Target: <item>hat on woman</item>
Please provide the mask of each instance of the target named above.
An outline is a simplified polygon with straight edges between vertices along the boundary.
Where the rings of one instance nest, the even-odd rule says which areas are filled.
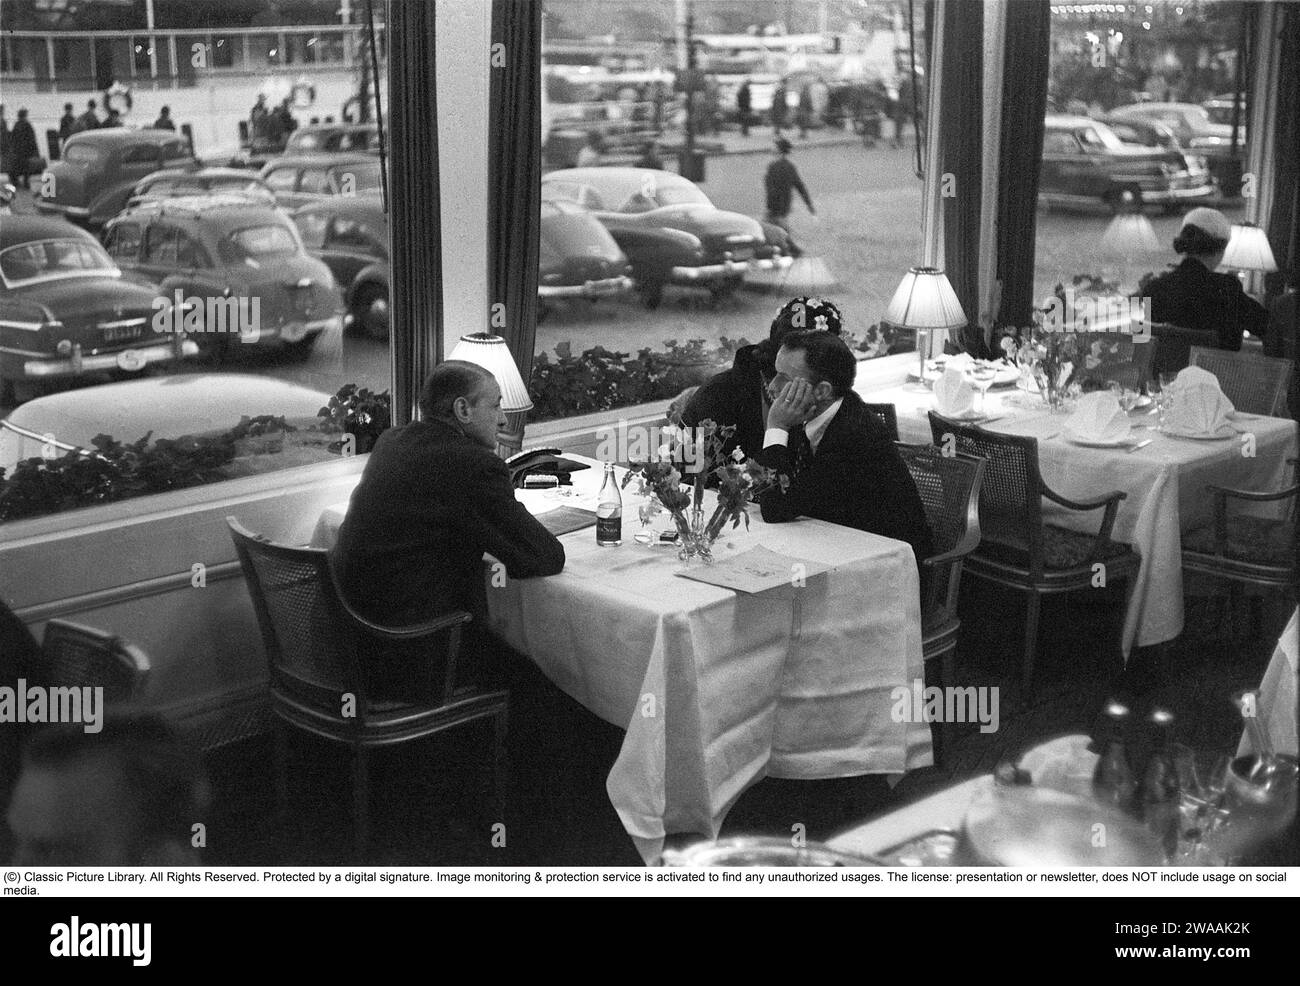
[[[1231,225],[1223,213],[1215,209],[1204,207],[1198,207],[1189,211],[1184,217],[1179,231],[1185,230],[1190,226],[1195,226],[1212,238],[1227,241],[1231,238]]]

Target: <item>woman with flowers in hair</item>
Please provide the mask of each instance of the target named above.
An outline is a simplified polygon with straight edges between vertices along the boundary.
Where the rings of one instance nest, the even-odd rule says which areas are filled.
[[[745,346],[737,350],[732,367],[717,374],[701,386],[688,401],[677,423],[693,429],[702,421],[713,420],[721,427],[734,425],[737,430],[727,439],[724,454],[729,455],[738,446],[747,453],[761,452],[769,403],[766,388],[775,374],[774,363],[784,338],[792,332],[825,331],[839,336],[843,326],[842,314],[834,303],[820,298],[800,296],[788,301],[778,312],[771,325],[768,339],[756,345]]]

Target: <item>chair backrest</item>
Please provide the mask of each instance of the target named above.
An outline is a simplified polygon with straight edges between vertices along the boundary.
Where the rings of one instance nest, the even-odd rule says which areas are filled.
[[[1238,352],[1198,347],[1191,347],[1191,364],[1213,373],[1218,380],[1221,388],[1236,409],[1248,413],[1286,417],[1287,413],[1287,393],[1293,368],[1291,361],[1250,352]]]
[[[1151,328],[1154,345],[1150,371],[1154,377],[1164,373],[1176,373],[1190,365],[1191,346],[1215,347],[1219,344],[1217,334],[1207,330],[1195,330],[1164,323],[1154,323]]]
[[[981,484],[979,519],[983,539],[997,542],[1028,554],[1032,571],[1040,572],[1043,562],[1041,490],[1043,486],[1039,469],[1037,439],[994,432],[948,419],[930,410],[929,415],[934,443],[942,450],[946,443],[956,441],[955,451],[987,460]]]
[[[864,405],[870,414],[885,427],[892,441],[898,442],[899,438],[896,407],[891,403],[865,403]]]
[[[358,719],[365,717],[366,691],[358,655],[358,632],[343,615],[326,550],[279,545],[247,530],[232,517],[227,519],[257,616],[266,651],[273,696],[296,700],[337,718],[341,714],[343,694],[358,696]]]
[[[43,638],[41,667],[33,670],[46,687],[104,687],[104,704],[112,705],[130,703],[139,698],[151,666],[148,656],[138,647],[111,633],[61,620],[51,620],[46,625]]]
[[[986,461],[960,452],[944,456],[942,448],[932,445],[910,445],[899,443],[898,450],[918,490],[931,529],[935,555],[958,552],[963,556],[978,546],[980,539],[979,498]],[[950,614],[955,612],[962,557],[958,557],[952,564],[932,570],[929,587],[930,599],[922,601],[925,608],[941,608]]]

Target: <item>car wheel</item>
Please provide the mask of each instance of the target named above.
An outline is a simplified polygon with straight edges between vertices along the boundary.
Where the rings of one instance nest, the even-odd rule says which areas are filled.
[[[658,308],[662,301],[664,284],[658,282],[646,282],[639,285],[637,289],[645,309],[652,310]]]
[[[361,289],[354,298],[352,309],[354,317],[353,324],[359,327],[361,332],[365,337],[378,340],[386,340],[390,337],[391,319],[388,291],[381,286],[372,284]]]
[[[309,335],[298,341],[285,344],[284,351],[286,358],[292,362],[304,362],[308,359],[317,340],[321,333],[319,331]]]

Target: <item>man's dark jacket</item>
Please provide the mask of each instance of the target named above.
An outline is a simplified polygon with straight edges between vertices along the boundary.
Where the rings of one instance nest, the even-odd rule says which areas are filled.
[[[794,468],[796,432],[791,434],[790,446],[770,445],[760,455],[763,464],[792,477],[787,490],[771,489],[760,499],[761,512],[764,522],[783,522],[806,516],[904,541],[911,545],[918,565],[933,552],[931,534],[917,489],[888,432],[868,410],[856,393],[849,391],[822,436],[815,455],[810,452],[797,473]]]
[[[792,205],[793,191],[798,190],[810,212],[814,209],[808,192],[794,164],[783,156],[771,162],[765,174],[766,207],[769,214],[776,216],[784,216],[789,213]]]
[[[1263,336],[1268,317],[1263,307],[1245,294],[1239,280],[1231,274],[1221,274],[1210,271],[1198,260],[1188,256],[1176,267],[1151,281],[1145,293],[1151,299],[1151,319],[1157,323],[1168,323],[1190,329],[1215,332],[1219,339],[1219,349],[1240,351],[1244,329],[1259,337]]]
[[[702,421],[711,419],[721,426],[736,425],[738,430],[724,448],[724,453],[729,455],[737,445],[748,455],[757,456],[762,447],[765,428],[763,392],[765,385],[762,370],[764,362],[759,345],[750,345],[737,350],[731,368],[715,375],[703,384],[690,399],[682,415],[684,425],[695,429]]]
[[[490,450],[479,445],[448,423],[430,420],[388,430],[376,442],[352,499],[332,555],[346,599],[364,616],[389,626],[415,623],[455,609],[469,610],[479,622],[486,616],[485,551],[503,563],[511,579],[560,573],[566,560],[562,545],[515,498],[507,465]]]

